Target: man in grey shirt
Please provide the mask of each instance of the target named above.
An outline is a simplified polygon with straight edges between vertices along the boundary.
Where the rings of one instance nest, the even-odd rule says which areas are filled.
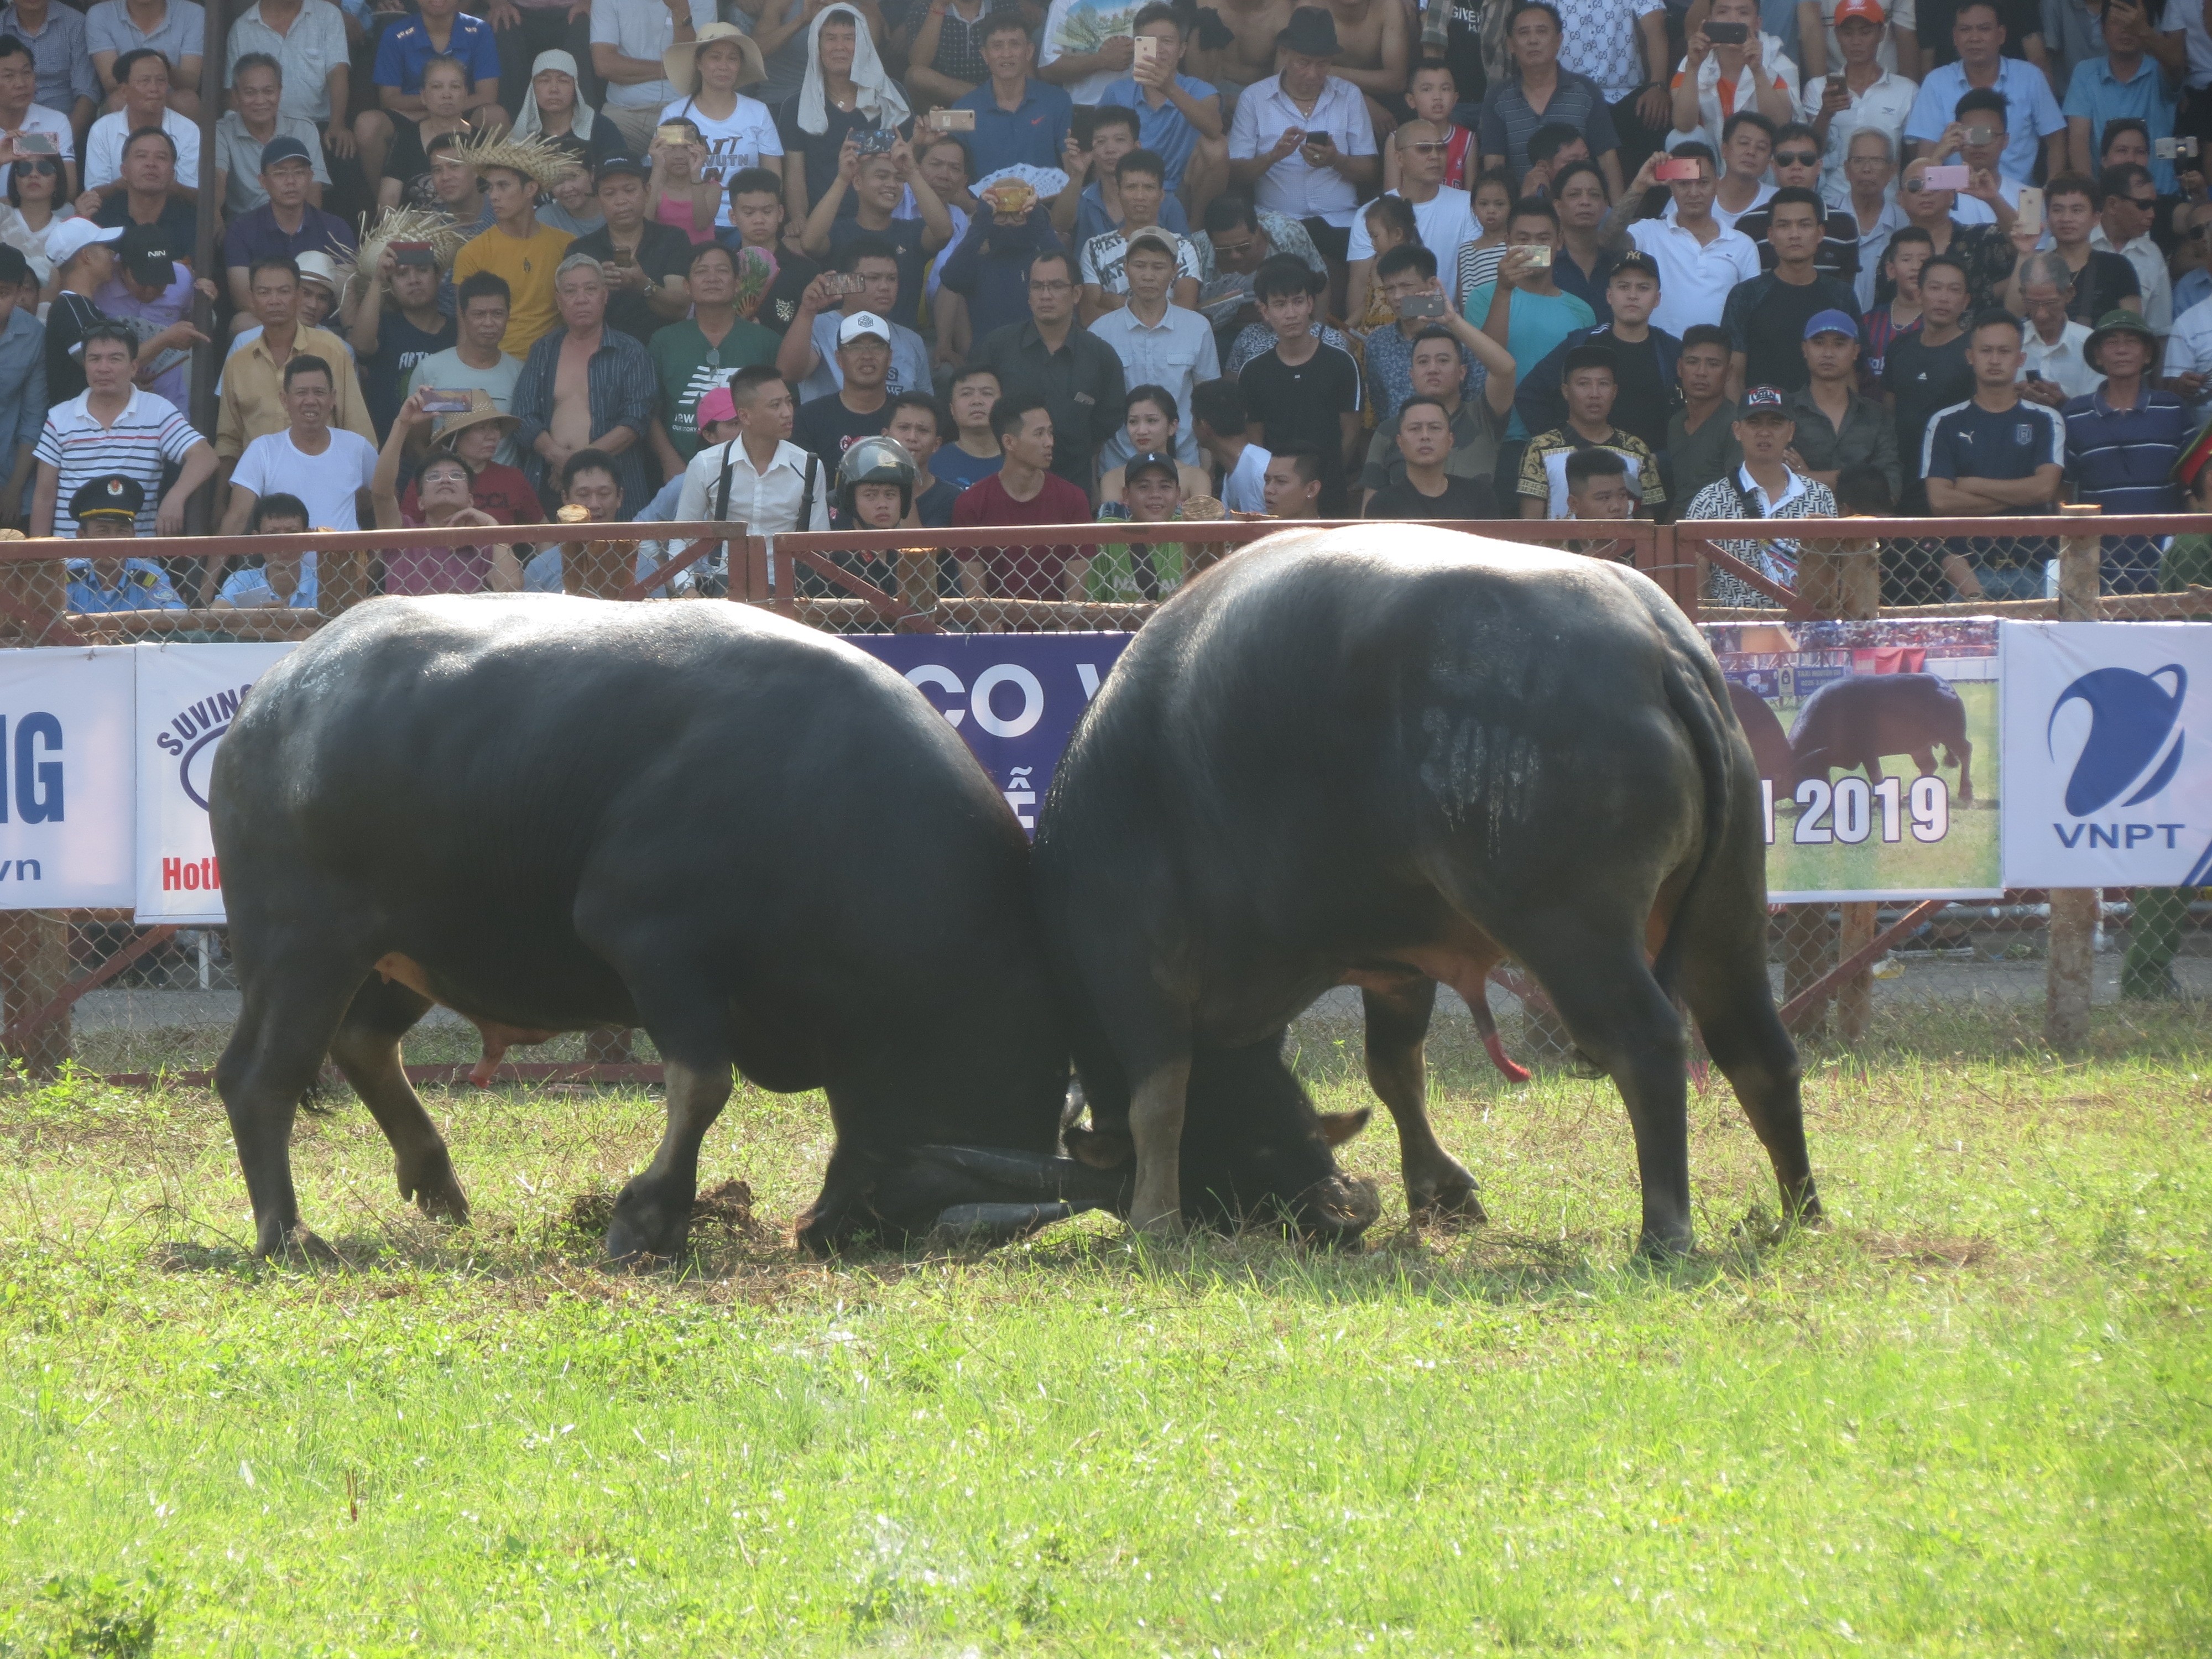
[[[198,93],[204,33],[204,9],[189,0],[101,0],[88,9],[86,18],[87,44],[100,84],[102,102],[112,99],[118,87],[113,69],[118,57],[141,48],[159,51],[171,68],[171,88],[167,100],[169,108],[196,121],[200,109]]]
[[[479,271],[465,279],[457,291],[458,344],[422,359],[401,390],[403,398],[420,389],[484,390],[501,414],[513,414],[512,403],[524,366],[521,361],[501,352],[499,346],[507,326],[511,295],[507,282],[495,274]],[[494,459],[502,465],[520,466],[522,455],[511,434],[502,442]]]

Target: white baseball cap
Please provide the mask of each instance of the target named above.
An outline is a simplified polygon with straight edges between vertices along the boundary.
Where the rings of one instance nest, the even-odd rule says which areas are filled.
[[[893,342],[890,325],[875,313],[863,311],[847,317],[841,323],[836,334],[836,344],[841,347],[861,337],[875,337],[888,345]]]
[[[46,256],[58,270],[93,244],[117,242],[124,234],[122,227],[102,228],[80,216],[51,224],[46,237]]]

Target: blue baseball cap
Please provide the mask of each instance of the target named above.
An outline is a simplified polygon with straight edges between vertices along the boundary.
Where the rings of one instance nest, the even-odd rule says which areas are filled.
[[[1853,339],[1858,338],[1859,329],[1848,314],[1838,309],[1830,308],[1814,314],[1806,324],[1803,338],[1808,341],[1823,333],[1835,332]]]
[[[263,147],[260,155],[260,170],[265,173],[279,163],[287,161],[297,161],[312,165],[312,158],[304,143],[296,137],[279,136]]]

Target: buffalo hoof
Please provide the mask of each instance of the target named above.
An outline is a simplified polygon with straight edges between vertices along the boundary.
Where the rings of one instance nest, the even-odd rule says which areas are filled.
[[[423,1216],[458,1225],[468,1224],[471,1209],[444,1149],[439,1148],[434,1154],[400,1164],[396,1173],[401,1199],[412,1199]]]
[[[1419,1224],[1446,1223],[1469,1225],[1486,1224],[1488,1218],[1472,1177],[1462,1175],[1458,1178],[1418,1185],[1409,1181],[1407,1187],[1409,1216]]]
[[[338,1265],[342,1260],[335,1249],[301,1223],[295,1221],[288,1228],[266,1228],[255,1252],[258,1256],[290,1265]]]
[[[1694,1252],[1694,1235],[1686,1228],[1678,1231],[1658,1232],[1647,1228],[1640,1235],[1635,1254],[1639,1260],[1652,1265],[1674,1264],[1687,1260]]]
[[[686,1245],[691,1205],[687,1197],[679,1208],[671,1202],[639,1196],[628,1188],[617,1200],[615,1213],[605,1238],[605,1255],[611,1264],[642,1267],[647,1258],[672,1259],[684,1254]]]

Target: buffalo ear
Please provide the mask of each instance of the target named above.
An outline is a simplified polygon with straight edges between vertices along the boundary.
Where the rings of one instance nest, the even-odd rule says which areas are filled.
[[[1363,1108],[1354,1111],[1318,1114],[1321,1133],[1326,1144],[1333,1147],[1341,1146],[1351,1140],[1366,1127],[1372,1115],[1372,1108]]]
[[[1071,1156],[1085,1165],[1102,1170],[1115,1170],[1134,1162],[1133,1140],[1126,1132],[1098,1131],[1070,1125],[1064,1132],[1064,1141]]]

